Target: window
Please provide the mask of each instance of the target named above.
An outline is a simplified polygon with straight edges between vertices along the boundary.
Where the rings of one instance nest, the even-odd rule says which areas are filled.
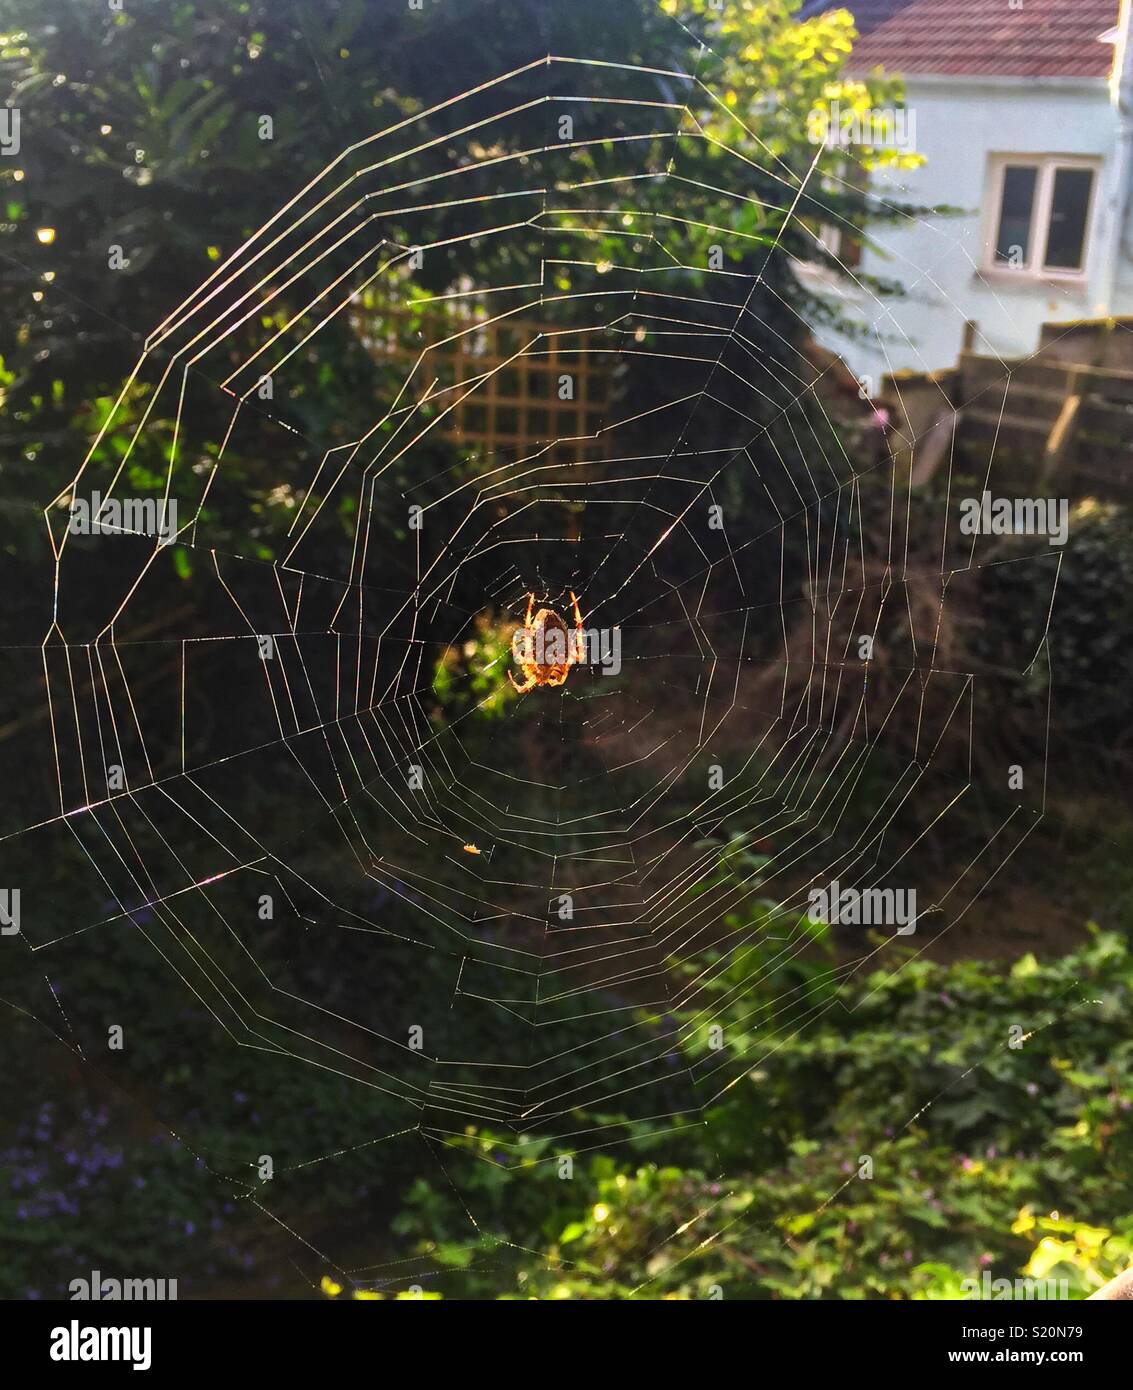
[[[1098,163],[1080,158],[1054,156],[1035,158],[1005,156],[993,162],[991,182],[993,222],[988,239],[989,266],[1037,276],[1077,276],[1084,273],[1089,224]]]

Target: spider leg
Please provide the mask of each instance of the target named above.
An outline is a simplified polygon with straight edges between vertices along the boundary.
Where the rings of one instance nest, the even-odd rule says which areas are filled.
[[[516,682],[514,676],[509,669],[508,676],[517,694],[521,694],[525,693],[535,686],[536,682],[535,675],[529,675],[522,684]]]
[[[529,600],[524,621],[524,626],[529,628],[531,625],[531,620],[534,607],[535,597],[534,591],[529,592]]]
[[[571,660],[576,662],[582,660],[585,654],[585,641],[582,617],[579,608],[577,596],[571,591],[570,596],[572,601],[575,624],[573,651],[571,655]]]

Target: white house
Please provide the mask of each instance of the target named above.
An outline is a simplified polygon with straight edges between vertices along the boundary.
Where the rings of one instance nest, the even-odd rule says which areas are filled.
[[[864,344],[825,337],[859,375],[880,376],[899,369],[937,370],[954,364],[962,347],[1011,358],[1035,351],[1040,324],[1133,314],[1133,229],[1130,214],[1130,165],[1133,154],[1133,44],[1129,43],[1131,0],[845,0],[860,33],[849,68],[852,76],[880,69],[905,78],[909,140],[926,161],[919,169],[872,173],[869,186],[880,198],[962,208],[961,214],[874,229],[877,247],[861,250],[860,271],[903,282],[905,297],[882,300],[858,287],[841,287],[845,312],[869,331]],[[829,291],[835,283],[813,269],[805,273]],[[834,9],[829,0],[814,1],[803,13]]]

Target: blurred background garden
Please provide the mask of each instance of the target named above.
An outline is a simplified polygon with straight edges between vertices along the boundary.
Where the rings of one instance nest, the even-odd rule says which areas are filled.
[[[89,871],[96,845],[79,830],[44,847],[25,829],[56,794],[41,646],[52,622],[55,557],[44,517],[111,416],[92,464],[108,479],[124,463],[133,496],[160,496],[175,419],[147,389],[120,396],[151,333],[298,190],[359,139],[426,110],[425,128],[456,162],[456,118],[440,104],[546,52],[666,71],[698,51],[680,26],[711,38],[711,82],[727,110],[697,109],[703,128],[744,157],[743,212],[716,187],[736,174],[711,139],[683,170],[699,200],[682,259],[704,265],[723,225],[729,269],[763,275],[755,294],[770,369],[785,379],[806,359],[822,374],[807,417],[860,472],[861,572],[882,575],[896,517],[930,612],[940,586],[938,515],[947,493],[980,492],[987,456],[977,450],[895,499],[879,412],[807,331],[841,323],[840,302],[797,268],[818,264],[835,281],[848,270],[814,235],[832,218],[863,245],[883,226],[921,216],[947,229],[952,210],[872,198],[861,179],[806,189],[785,219],[770,166],[804,176],[816,157],[807,114],[835,98],[875,107],[902,100],[900,77],[847,78],[856,31],[845,9],[802,19],[796,3],[694,0],[396,0],[0,0],[0,69],[23,126],[21,152],[2,161],[0,562],[7,668],[0,701],[4,884],[41,884],[23,895],[24,932],[1,940],[0,1290],[6,1298],[57,1298],[90,1270],[178,1278],[179,1297],[429,1297],[959,1299],[967,1279],[1063,1278],[1083,1298],[1133,1259],[1133,743],[1133,494],[1075,492],[1054,605],[1007,536],[947,610],[946,665],[984,681],[965,752],[921,748],[929,713],[896,720],[855,781],[855,795],[876,805],[923,760],[945,791],[914,793],[900,811],[923,901],[966,879],[965,908],[881,949],[796,911],[789,926],[804,948],[784,954],[776,924],[785,890],[749,891],[791,841],[790,821],[754,839],[743,816],[699,818],[700,793],[674,788],[665,813],[699,827],[689,854],[712,862],[692,892],[735,902],[688,952],[663,959],[672,1010],[657,1010],[630,973],[596,979],[585,1006],[555,1014],[557,1050],[587,1045],[594,1016],[629,1017],[645,1037],[681,1036],[680,1058],[656,1089],[671,1126],[626,1110],[578,1107],[572,1177],[564,1181],[553,1135],[472,1121],[419,1134],[399,1097],[230,1032],[146,933],[159,916],[143,900],[123,903]],[[228,804],[292,845],[295,874],[333,878],[352,907],[387,929],[377,948],[281,919],[256,926],[275,989],[319,1002],[331,1040],[344,1017],[420,1026],[457,1057],[528,1057],[533,1026],[525,1007],[491,1013],[479,1033],[455,1031],[452,954],[413,951],[405,938],[429,882],[456,883],[457,871],[422,847],[392,891],[303,834],[311,810],[232,772]],[[214,547],[273,566],[304,467],[364,434],[404,380],[407,360],[435,331],[436,298],[478,270],[458,246],[429,253],[395,316],[372,298],[327,323],[305,372],[241,431],[208,506]],[[428,720],[474,767],[507,741],[534,809],[537,780],[555,773],[534,703],[520,703],[505,680],[512,615],[485,602],[448,644],[430,645],[419,700]],[[472,413],[455,429],[427,432],[375,493],[369,584],[400,596],[417,582],[404,502],[409,484],[444,517],[448,490],[485,470]],[[153,681],[168,676],[165,642],[210,632],[230,614],[204,549],[175,544],[159,555],[164,605],[121,642],[153,642]],[[812,580],[809,538],[789,536],[782,552],[737,547],[733,614],[765,615],[764,658],[810,630],[793,605]],[[259,718],[260,689],[217,680],[161,719],[174,765],[201,759]],[[666,356],[655,372],[612,369],[589,403],[632,420],[627,453],[645,452],[657,398],[702,387],[695,365]],[[685,1113],[683,1068],[709,1056],[706,1015],[720,1022],[730,1056],[759,1058],[694,1118]],[[718,493],[732,536],[760,536],[776,523],[776,498],[730,474]],[[319,571],[350,572],[358,514],[346,495],[332,499]],[[123,560],[71,590],[69,621],[97,633]],[[219,391],[196,411],[195,467],[210,469],[223,447],[228,404]],[[800,482],[814,443],[770,428],[761,447]],[[901,633],[881,639],[871,678],[878,699],[902,683]],[[1000,843],[1005,766],[1027,767],[1031,799]],[[462,229],[462,210],[441,209],[394,240],[432,246]],[[697,422],[701,446],[730,447],[738,426],[722,408]],[[701,720],[700,695],[667,696],[664,717],[677,730]],[[748,768],[750,728],[740,720],[711,748]],[[130,1046],[109,1058],[81,1044],[121,1020]],[[652,181],[634,194],[644,215],[674,207],[672,188]],[[518,100],[574,78],[540,68],[518,79]],[[619,688],[647,699],[654,667],[626,662]],[[586,501],[568,493],[541,518],[550,529],[580,517]],[[903,301],[898,273],[857,277],[879,300]],[[470,171],[465,197],[493,191],[492,149]],[[302,278],[279,289],[278,324],[312,292]],[[600,142],[577,157],[596,180],[616,156]],[[398,171],[408,188],[434,166],[408,148]],[[611,534],[638,524],[629,497],[602,519]],[[706,321],[726,321],[707,275],[696,285]],[[674,482],[658,472],[650,502],[679,509]],[[232,338],[232,367],[273,319]],[[216,959],[240,979],[242,948],[229,942]],[[829,836],[854,835],[839,806],[827,808]],[[619,794],[650,785],[648,751]],[[540,933],[520,919],[512,938],[539,950]],[[538,270],[518,252],[508,270],[520,282]],[[612,226],[603,256],[616,265],[623,229]],[[904,641],[923,616],[912,584]],[[779,671],[751,697],[779,701]],[[578,246],[565,231],[551,252],[568,261]],[[268,1152],[279,1171],[260,1183],[256,1163]],[[726,110],[745,111],[745,135],[726,125]],[[664,625],[640,632],[663,655]],[[574,756],[600,758],[583,731]]]

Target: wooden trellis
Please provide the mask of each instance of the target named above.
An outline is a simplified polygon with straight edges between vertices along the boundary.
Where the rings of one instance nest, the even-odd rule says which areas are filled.
[[[606,445],[599,430],[607,421],[610,374],[615,355],[601,335],[514,318],[491,321],[483,308],[415,312],[408,306],[375,301],[366,303],[357,320],[363,344],[381,358],[399,363],[409,373],[423,348],[429,349],[415,376],[420,385],[414,399],[427,392],[430,405],[446,413],[437,428],[445,436],[477,455],[504,459],[524,457],[551,446],[541,457],[546,461],[573,462],[600,457]]]

